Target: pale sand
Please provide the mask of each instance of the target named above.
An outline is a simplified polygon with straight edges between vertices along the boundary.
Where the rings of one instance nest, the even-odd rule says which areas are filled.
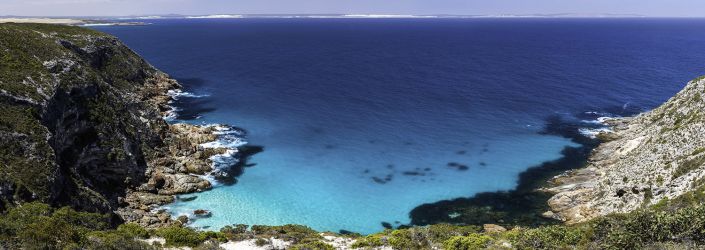
[[[267,244],[262,246],[257,246],[255,238],[241,241],[229,241],[225,243],[220,243],[218,246],[225,250],[265,250],[286,249],[291,246],[292,243],[284,240],[273,238],[269,238]],[[356,240],[345,237],[331,235],[324,233],[320,234],[324,237],[323,241],[331,245],[337,250],[353,250],[351,246]],[[151,245],[155,244],[157,245],[161,245],[165,244],[165,239],[158,237],[154,237],[149,239],[142,239],[141,241],[145,242]],[[168,250],[189,250],[192,248],[186,247],[180,247],[176,248],[172,247],[163,249]],[[377,250],[393,250],[389,247],[376,247],[370,249]]]
[[[61,24],[72,25],[83,24],[84,22],[85,21],[76,19],[58,18],[0,18],[0,23],[8,23],[12,22],[17,23],[33,23],[56,24]]]

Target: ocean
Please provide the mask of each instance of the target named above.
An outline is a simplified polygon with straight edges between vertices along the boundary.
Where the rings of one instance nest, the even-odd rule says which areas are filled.
[[[192,227],[215,229],[232,224],[303,224],[322,231],[372,233],[383,229],[411,223],[410,212],[419,205],[481,193],[511,190],[517,186],[520,174],[530,168],[563,157],[563,149],[581,147],[576,139],[544,131],[556,119],[577,125],[564,127],[588,137],[598,128],[596,118],[632,114],[655,108],[682,88],[689,80],[705,73],[705,19],[522,19],[518,18],[498,19],[300,19],[248,18],[244,19],[154,19],[146,26],[106,26],[93,28],[115,35],[159,69],[179,80],[191,95],[181,97],[174,105],[179,111],[175,121],[197,124],[224,123],[243,129],[248,145],[263,146],[263,151],[251,156],[236,183],[218,183],[214,189],[194,195],[198,198],[165,206],[176,216],[201,208],[213,212],[210,218],[193,218]]]

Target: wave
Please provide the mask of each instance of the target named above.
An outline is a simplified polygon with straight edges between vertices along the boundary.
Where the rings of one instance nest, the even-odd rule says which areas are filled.
[[[168,103],[169,110],[165,111],[165,115],[162,118],[168,122],[172,123],[177,121],[178,116],[178,112],[182,111],[182,109],[174,106],[173,103],[181,98],[200,98],[210,96],[207,94],[196,94],[189,92],[183,91],[179,89],[172,90],[168,90],[167,95],[172,98]]]
[[[606,123],[605,123],[607,120],[616,118],[617,117],[607,116],[602,116],[592,120],[581,120],[582,123],[594,124],[599,125],[606,125]]]
[[[200,126],[212,129],[211,133],[217,136],[215,140],[198,145],[203,148],[225,149],[224,153],[217,154],[210,157],[211,163],[211,171],[203,175],[198,176],[205,179],[213,185],[220,185],[218,179],[230,178],[229,169],[239,164],[238,151],[238,147],[245,145],[247,142],[244,137],[246,133],[242,130],[232,126],[221,124],[206,124]],[[173,103],[181,98],[200,98],[210,96],[207,94],[196,94],[178,89],[167,90],[167,94],[171,99],[169,102],[169,110],[165,112],[163,119],[170,123],[177,122],[178,114],[182,109],[173,105]]]
[[[167,110],[162,118],[168,122],[172,122],[176,121],[178,116],[178,112],[182,110],[181,109],[173,106],[169,106],[169,110]]]
[[[621,116],[605,112],[592,111],[588,111],[578,115],[582,120],[580,121],[582,125],[578,128],[578,132],[582,135],[592,139],[596,139],[597,135],[601,133],[606,133],[613,132],[610,128],[606,122],[608,120],[621,117]]]
[[[609,128],[605,128],[607,127],[603,128],[580,128],[578,129],[579,133],[590,138],[595,139],[599,133],[605,133],[614,132]]]
[[[180,98],[184,97],[197,98],[206,97],[210,95],[206,94],[196,94],[189,92],[184,91],[176,89],[177,90],[168,90],[167,95],[171,97],[173,98],[171,99],[177,100]]]
[[[209,181],[215,185],[218,184],[217,178],[225,178],[230,177],[228,173],[231,167],[235,166],[240,160],[238,157],[238,147],[245,145],[248,142],[243,138],[244,133],[240,130],[231,126],[219,124],[211,124],[204,127],[211,127],[215,129],[214,134],[218,135],[218,138],[214,141],[203,143],[199,145],[204,148],[225,148],[225,152],[211,156],[210,159],[212,163],[211,167],[212,171],[205,176]]]

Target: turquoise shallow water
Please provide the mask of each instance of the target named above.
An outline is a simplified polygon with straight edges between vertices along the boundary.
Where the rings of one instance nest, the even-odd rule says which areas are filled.
[[[186,90],[204,97],[182,99],[175,104],[181,109],[179,120],[197,124],[224,123],[245,129],[248,143],[265,147],[263,152],[253,156],[236,184],[216,186],[213,190],[197,194],[196,200],[168,205],[175,215],[191,213],[195,208],[212,210],[211,218],[198,218],[190,225],[215,229],[228,224],[303,224],[321,230],[369,233],[381,230],[383,221],[396,225],[409,223],[409,212],[420,204],[458,197],[468,197],[479,192],[513,189],[521,171],[559,157],[564,146],[576,146],[567,139],[539,133],[552,116],[578,120],[646,110],[660,104],[705,69],[705,54],[693,51],[705,51],[705,19],[441,19],[437,20],[375,19],[257,19],[217,20],[151,20],[148,26],[98,27],[117,36],[156,66],[181,81]],[[565,127],[575,132],[577,127]]]
[[[518,174],[530,166],[537,165],[544,161],[559,158],[562,147],[571,144],[567,139],[550,136],[538,136],[530,129],[524,133],[485,141],[481,140],[462,146],[454,150],[428,148],[427,144],[410,145],[379,142],[370,147],[365,139],[360,145],[341,145],[333,149],[318,149],[296,143],[282,145],[272,144],[262,153],[253,157],[251,162],[258,163],[255,167],[247,168],[236,185],[218,187],[213,190],[199,194],[195,201],[178,203],[168,206],[177,214],[190,214],[194,209],[205,208],[214,212],[211,218],[197,220],[191,225],[199,227],[208,226],[216,228],[234,223],[276,225],[294,223],[303,223],[319,230],[337,231],[342,229],[364,233],[370,233],[382,230],[381,222],[409,224],[408,212],[420,204],[445,199],[468,196],[475,192],[512,189],[516,183]],[[371,180],[374,175],[383,178],[390,174],[394,177],[386,184],[379,184]],[[469,165],[469,170],[463,171],[447,166],[448,161]],[[404,171],[420,172],[426,176],[404,175]],[[250,134],[256,142],[257,136],[257,129]],[[394,153],[394,147],[402,148],[402,152]],[[468,152],[460,156],[457,151],[464,151]],[[394,165],[390,169],[387,163]]]

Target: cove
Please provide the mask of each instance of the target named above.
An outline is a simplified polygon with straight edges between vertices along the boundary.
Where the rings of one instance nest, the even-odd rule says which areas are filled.
[[[299,19],[177,20],[150,20],[153,25],[96,28],[117,36],[160,69],[179,79],[188,91],[199,97],[186,97],[174,104],[181,109],[178,119],[197,124],[224,123],[244,129],[248,144],[262,146],[264,151],[251,156],[236,183],[219,185],[210,191],[194,194],[198,198],[168,205],[174,215],[190,214],[197,209],[209,209],[213,216],[196,219],[190,226],[214,229],[231,224],[303,224],[318,230],[372,233],[383,229],[382,221],[395,227],[413,222],[409,214],[421,205],[488,192],[513,190],[519,184],[520,174],[531,167],[561,158],[564,148],[581,146],[568,137],[543,132],[554,115],[583,125],[600,116],[617,116],[625,110],[645,111],[663,102],[703,68],[704,56],[691,51],[703,51],[701,20],[641,19],[560,19],[530,20],[472,19],[412,20],[408,19],[322,20]]]

